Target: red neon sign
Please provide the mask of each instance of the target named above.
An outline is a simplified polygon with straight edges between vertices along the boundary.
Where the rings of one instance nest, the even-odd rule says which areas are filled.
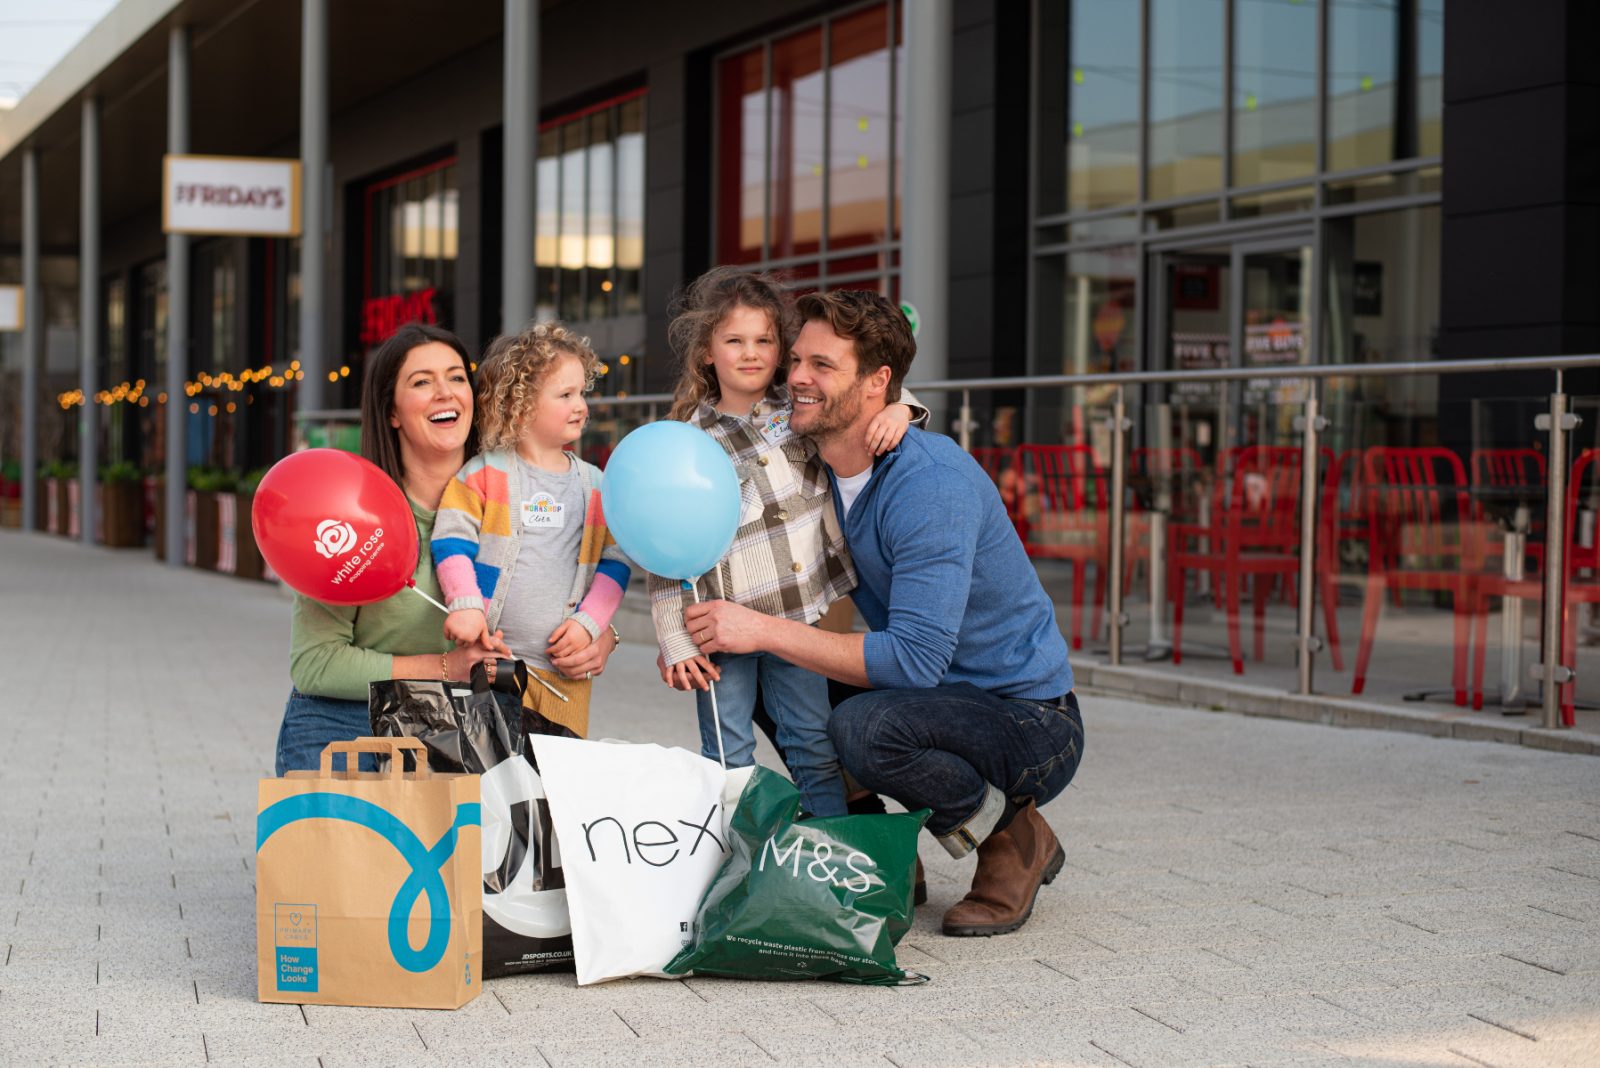
[[[361,341],[367,345],[376,345],[387,339],[402,325],[411,322],[438,323],[438,316],[435,303],[438,290],[431,287],[409,294],[369,298],[363,303]]]

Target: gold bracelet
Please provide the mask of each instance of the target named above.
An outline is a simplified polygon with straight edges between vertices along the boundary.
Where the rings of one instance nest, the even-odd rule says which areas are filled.
[[[441,654],[441,681],[449,682],[448,661],[448,653]]]

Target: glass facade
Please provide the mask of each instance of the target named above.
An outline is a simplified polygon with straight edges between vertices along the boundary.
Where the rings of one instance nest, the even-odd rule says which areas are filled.
[[[715,260],[775,271],[802,289],[869,288],[893,295],[897,292],[901,131],[897,103],[903,91],[899,10],[896,4],[880,3],[846,9],[723,56],[716,61]]]
[[[1425,359],[1437,349],[1443,0],[1074,0],[1035,4],[1035,187],[1030,368],[1035,374]],[[1190,400],[1224,407],[1250,401],[1216,386],[1194,386]],[[1056,436],[1065,424],[1044,413],[1030,430]],[[1068,400],[1095,403],[1081,390]]]
[[[383,341],[400,324],[413,320],[451,325],[459,234],[459,194],[456,160],[453,156],[374,182],[365,189],[363,226],[365,253],[359,338],[363,346],[370,349]]]
[[[571,322],[591,322],[641,314],[644,247],[644,146],[645,92],[640,90],[541,125],[536,179],[536,315],[540,318],[558,317]]]

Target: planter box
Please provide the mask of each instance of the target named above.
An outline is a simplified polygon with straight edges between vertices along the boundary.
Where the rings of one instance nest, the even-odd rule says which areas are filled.
[[[217,570],[218,533],[218,519],[217,494],[209,492],[187,491],[187,563],[200,569]]]
[[[254,538],[251,517],[253,502],[253,493],[237,493],[236,543],[237,547],[237,565],[236,574],[243,578],[259,580],[265,577],[264,561]]]
[[[166,550],[165,521],[165,481],[152,479],[149,492],[152,498],[152,528],[154,555],[158,561],[165,560]]]
[[[114,548],[142,546],[144,542],[144,504],[142,487],[139,483],[125,482],[101,484],[99,517],[103,544]]]

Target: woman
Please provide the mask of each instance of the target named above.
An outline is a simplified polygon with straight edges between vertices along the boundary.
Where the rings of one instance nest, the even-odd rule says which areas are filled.
[[[408,589],[383,601],[359,607],[330,606],[296,594],[292,616],[290,666],[293,685],[277,743],[276,773],[316,768],[325,745],[369,735],[368,683],[384,678],[467,680],[476,662],[496,656],[496,648],[482,643],[456,648],[443,636],[443,613]],[[447,482],[477,450],[470,362],[464,345],[451,332],[424,324],[408,324],[383,343],[367,362],[361,402],[361,452],[404,489],[411,506],[422,548],[414,576],[417,589],[438,601],[441,592],[427,551],[437,510]],[[616,641],[609,631],[580,651],[552,662],[569,679],[601,674]]]

